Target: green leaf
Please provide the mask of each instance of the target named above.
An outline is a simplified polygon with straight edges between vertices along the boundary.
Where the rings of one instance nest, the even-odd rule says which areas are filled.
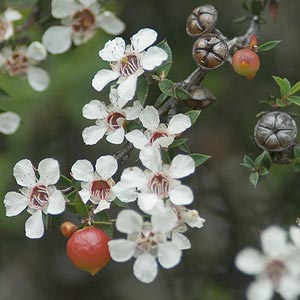
[[[147,79],[143,77],[139,77],[137,84],[137,98],[139,102],[140,102],[143,106],[147,98],[149,89],[149,84]]]
[[[294,172],[300,172],[300,162],[298,160],[294,160],[296,161],[293,161],[292,165]]]
[[[192,110],[190,111],[185,113],[191,120],[192,125],[196,122],[201,112],[200,110]]]
[[[255,168],[255,164],[254,162],[249,156],[245,155],[244,154],[243,163],[240,164],[242,165],[250,169],[251,169]]]
[[[110,218],[108,213],[106,212],[108,211],[102,211],[100,212],[94,216],[94,220],[102,222],[100,221],[108,222]],[[97,224],[95,224],[95,225],[103,230],[108,236],[113,237],[113,225]]]
[[[296,93],[300,90],[300,81],[299,81],[293,85],[290,90],[290,95],[292,95]]]
[[[128,132],[132,131],[136,129],[142,129],[142,128],[141,124],[137,121],[130,121],[126,124],[126,128],[127,132]]]
[[[242,6],[246,11],[249,11],[250,9],[247,2],[245,1],[243,1]]]
[[[181,100],[185,100],[192,99],[192,97],[190,93],[189,93],[184,89],[180,87],[177,87],[175,93],[176,91],[176,95],[177,99]]]
[[[84,204],[81,198],[78,193],[76,193],[75,200],[75,208],[78,214],[84,217],[88,217],[89,213],[87,206]]]
[[[281,41],[282,40],[272,40],[274,41],[269,41],[265,43],[264,43],[258,47],[258,51],[261,52],[265,52],[270,50],[277,46]]]
[[[251,11],[254,15],[258,15],[262,12],[263,8],[263,4],[261,0],[252,0],[251,3]]]
[[[182,151],[189,154],[191,153],[191,151],[189,147],[186,143],[182,144],[177,147]]]
[[[58,183],[61,186],[65,188],[68,187],[72,186],[72,179],[70,179],[63,175],[60,175],[60,177]]]
[[[260,168],[262,165],[264,158],[264,152],[261,154],[256,158],[254,164],[255,162],[255,167],[258,168]]]
[[[276,98],[276,105],[280,107],[284,107],[288,105],[290,103],[284,102],[279,98]]]
[[[168,97],[169,96],[163,93],[156,99],[156,100],[154,104],[155,107],[159,107],[165,102]]]
[[[290,85],[289,81],[286,79],[281,78],[276,76],[272,76],[274,80],[275,80],[277,84],[280,88],[282,96],[287,95],[290,93],[291,86]]]
[[[291,95],[293,96],[290,96],[286,99],[288,100],[294,104],[298,105],[299,107],[300,105],[300,97],[295,95]]]
[[[261,168],[260,168],[259,172],[259,176],[265,176],[269,174],[267,173],[269,173],[267,168],[263,167]]]
[[[201,165],[205,162],[210,158],[212,157],[207,155],[195,153],[194,154],[190,154],[190,155],[193,159],[195,163],[196,168],[197,167]]]
[[[158,85],[162,93],[168,96],[175,97],[176,97],[176,93],[175,91],[176,87],[175,83],[168,79],[164,79],[163,81],[159,82],[159,84]]]
[[[254,172],[250,174],[249,178],[250,182],[255,186],[253,187],[256,187],[259,179],[259,174],[258,172]]]
[[[128,203],[122,202],[120,199],[116,198],[115,198],[112,203],[113,204],[118,207],[127,208],[129,207]]]
[[[293,150],[294,156],[296,158],[300,158],[300,146],[295,146]]]
[[[185,138],[178,138],[176,139],[175,139],[173,143],[169,146],[169,149],[177,147],[187,142],[189,140]]]
[[[10,96],[4,89],[0,88],[0,96],[3,96],[10,97]]]
[[[263,164],[267,169],[271,169],[270,168],[272,164],[272,160],[270,155],[268,151],[266,149],[263,153]]]
[[[156,69],[157,72],[162,79],[166,78],[171,68],[172,64],[172,53],[171,49],[168,44],[166,40],[164,40],[156,45],[164,50],[165,50],[168,56],[167,60],[163,62],[163,64]]]
[[[161,148],[160,150],[162,161],[166,164],[170,164],[171,162],[170,156],[169,156],[168,152]]]

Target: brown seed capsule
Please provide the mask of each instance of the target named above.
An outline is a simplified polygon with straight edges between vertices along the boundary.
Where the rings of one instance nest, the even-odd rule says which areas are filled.
[[[61,224],[60,229],[61,233],[67,238],[68,238],[79,228],[76,225],[70,222],[65,222]]]
[[[263,149],[273,152],[279,152],[289,148],[294,144],[297,134],[297,127],[295,122],[293,118],[288,114],[284,112],[275,111],[266,114],[261,117],[256,124],[254,134],[255,140],[258,146]]]
[[[224,64],[227,59],[228,55],[228,47],[225,41],[217,35],[212,33],[201,36],[194,44],[193,47],[193,55],[194,59],[199,67],[209,70],[218,68]]]
[[[198,110],[201,110],[206,108],[210,106],[216,99],[216,97],[206,88],[202,88],[198,86],[194,86],[189,92],[191,94],[192,98],[187,100],[184,100],[184,104],[188,107]]]
[[[194,9],[187,19],[186,26],[186,31],[188,35],[194,37],[199,36],[204,33],[211,32],[214,28],[214,24],[216,23],[217,17],[217,12],[215,8],[211,5],[204,5]]]

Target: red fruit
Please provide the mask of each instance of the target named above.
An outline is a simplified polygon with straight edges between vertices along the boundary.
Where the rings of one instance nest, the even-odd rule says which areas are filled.
[[[240,75],[245,76],[249,79],[253,79],[255,76],[260,67],[260,61],[259,57],[255,51],[246,48],[238,50],[234,54],[232,60],[232,66],[235,72],[239,74]]]
[[[104,267],[110,260],[110,255],[108,247],[109,236],[101,230],[92,226],[89,226],[79,230],[72,234],[67,243],[67,254],[75,266],[80,269],[88,272],[92,275],[94,275]]]
[[[78,227],[74,224],[70,222],[65,222],[61,224],[60,229],[61,233],[67,238],[68,238],[76,231]]]

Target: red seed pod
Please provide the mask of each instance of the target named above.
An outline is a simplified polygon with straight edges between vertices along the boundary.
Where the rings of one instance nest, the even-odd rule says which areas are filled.
[[[75,266],[81,270],[87,271],[92,275],[94,275],[102,269],[110,260],[110,255],[108,247],[109,236],[103,231],[99,229],[92,226],[88,226],[81,229],[72,234],[67,243],[67,254]]]
[[[67,238],[68,238],[76,231],[78,227],[74,224],[71,222],[65,222],[61,224],[60,229],[61,233]]]

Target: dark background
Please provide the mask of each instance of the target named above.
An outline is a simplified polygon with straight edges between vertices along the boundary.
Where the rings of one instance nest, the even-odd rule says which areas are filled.
[[[299,22],[300,1],[292,0],[281,2],[279,18],[274,24],[266,14],[267,24],[263,25],[259,34],[261,43],[271,40],[282,40],[281,44],[270,52],[261,54],[261,68],[254,80],[249,81],[233,72],[229,64],[208,74],[203,83],[217,96],[217,103],[201,113],[197,124],[185,133],[192,151],[212,155],[212,159],[203,166],[186,182],[193,187],[195,198],[193,205],[206,220],[204,228],[189,230],[187,234],[192,244],[192,249],[184,252],[181,264],[170,270],[161,269],[155,282],[148,285],[141,283],[133,276],[132,268],[133,260],[121,264],[112,262],[94,277],[76,269],[66,255],[65,248],[66,240],[60,235],[58,227],[61,220],[71,220],[67,214],[56,219],[52,229],[41,240],[30,240],[24,236],[24,223],[28,216],[26,212],[14,218],[6,218],[4,206],[0,207],[0,300],[32,299],[83,300],[87,299],[148,300],[221,300],[244,299],[245,290],[252,278],[241,273],[234,267],[234,259],[239,250],[246,246],[259,246],[259,232],[273,223],[288,228],[300,214],[299,188],[299,174],[295,174],[290,166],[272,166],[270,178],[260,183],[256,189],[249,183],[247,170],[240,166],[244,153],[254,157],[260,153],[251,139],[256,121],[256,114],[266,108],[258,102],[271,94],[279,93],[271,75],[286,77],[293,83],[299,80],[299,49],[300,41]],[[71,165],[78,159],[87,158],[93,162],[101,155],[118,151],[118,146],[107,145],[104,141],[94,146],[84,146],[81,136],[82,129],[92,123],[81,116],[82,106],[92,99],[107,100],[107,89],[97,94],[90,85],[95,72],[107,65],[100,60],[97,53],[111,37],[100,31],[97,36],[88,43],[63,55],[51,56],[42,64],[50,73],[51,85],[45,93],[37,93],[30,89],[26,81],[1,75],[0,86],[8,91],[10,98],[0,97],[0,104],[22,115],[22,124],[17,133],[11,137],[0,136],[0,194],[3,200],[6,192],[18,188],[12,175],[12,168],[19,159],[28,158],[36,164],[45,157],[52,157],[59,160],[62,173],[69,174]],[[196,68],[191,55],[191,48],[195,39],[188,37],[185,32],[185,19],[195,6],[207,3],[214,5],[219,12],[218,27],[227,36],[231,37],[243,34],[247,24],[236,24],[231,21],[243,15],[242,1],[232,0],[191,1],[123,0],[117,8],[128,27],[123,36],[127,39],[141,28],[147,27],[155,29],[159,34],[159,40],[167,39],[173,51],[174,63],[169,78],[179,82]],[[10,1],[28,12],[33,1]],[[150,95],[154,98],[158,96],[154,88]],[[35,27],[35,34],[39,37],[39,29]],[[294,107],[293,112],[298,113],[298,109]]]

